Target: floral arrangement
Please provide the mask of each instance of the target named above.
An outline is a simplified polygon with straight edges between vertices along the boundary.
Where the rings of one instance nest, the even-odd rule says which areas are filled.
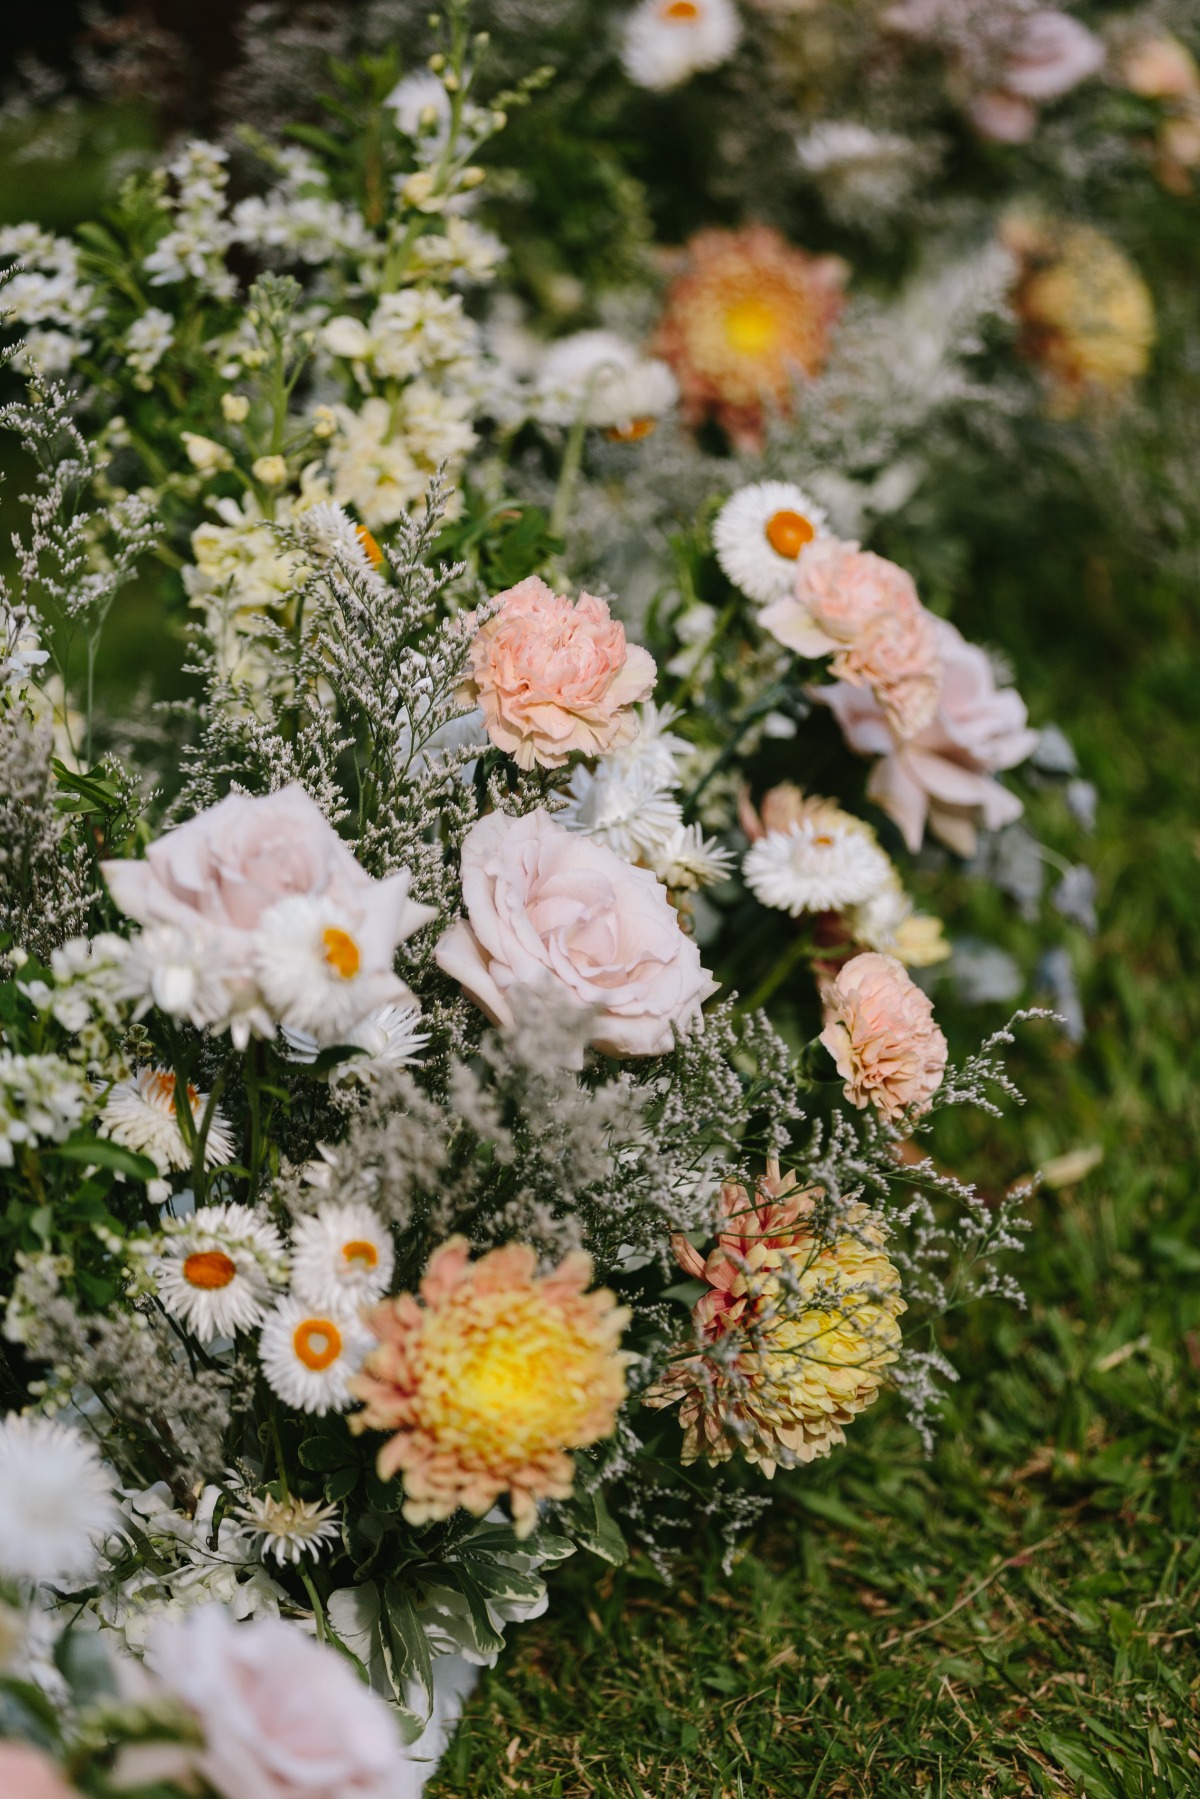
[[[1020,822],[1029,794],[1049,790],[1081,829],[1095,800],[1060,733],[1032,726],[1010,672],[923,599],[913,572],[868,543],[908,517],[938,449],[968,417],[1107,418],[1143,372],[1155,334],[1149,291],[1108,237],[1009,206],[986,242],[869,298],[841,249],[805,249],[754,212],[704,228],[583,306],[538,254],[547,226],[517,175],[536,118],[554,124],[554,88],[499,4],[494,44],[453,4],[406,73],[407,13],[386,49],[332,62],[320,120],[276,132],[269,105],[223,139],[182,142],[71,239],[29,224],[0,230],[10,355],[0,422],[30,463],[0,615],[0,1176],[4,1189],[4,1418],[0,1425],[0,1773],[29,1794],[210,1791],[224,1798],[419,1792],[478,1668],[547,1603],[546,1573],[576,1551],[618,1562],[632,1538],[664,1567],[699,1515],[735,1540],[770,1501],[769,1477],[828,1455],[886,1387],[925,1435],[951,1368],[935,1338],[945,1309],[984,1294],[1014,1297],[1020,1192],[991,1203],[936,1164],[923,1141],[940,1109],[1016,1097],[999,1061],[1007,1030],[955,1069],[928,989],[950,954],[936,897],[951,856],[1030,902],[1028,866],[1050,859]],[[891,218],[942,165],[916,119],[900,120],[915,58],[925,99],[1013,154],[1108,63],[1099,37],[1065,12],[938,2],[878,8],[849,38],[881,122],[812,121],[798,153],[834,220]],[[587,77],[654,105],[800,35],[827,9],[644,2],[627,15]],[[1120,40],[1126,92],[1162,110],[1151,164],[1172,192],[1186,185],[1194,70],[1180,46],[1142,34]],[[104,677],[113,619],[134,608],[172,673],[166,697],[121,705]],[[1088,869],[1063,863],[1057,910],[1088,916]],[[634,255],[636,205],[614,181],[624,252]]]

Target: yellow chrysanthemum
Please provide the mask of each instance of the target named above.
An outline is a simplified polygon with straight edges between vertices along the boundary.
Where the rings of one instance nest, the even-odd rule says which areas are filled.
[[[1045,227],[1023,220],[1009,222],[1004,237],[1022,261],[1013,304],[1022,325],[1022,344],[1025,354],[1043,369],[1052,384],[1055,410],[1069,415],[1089,392],[1112,396],[1121,393],[1145,372],[1156,335],[1154,307],[1150,291],[1134,266],[1110,239],[1090,226]]]
[[[352,1428],[394,1432],[377,1457],[381,1479],[403,1472],[406,1496],[403,1513],[414,1524],[448,1517],[459,1505],[480,1516],[507,1493],[520,1536],[534,1528],[538,1499],[570,1497],[574,1467],[567,1453],[611,1434],[627,1388],[619,1337],[629,1315],[606,1289],[588,1293],[593,1267],[585,1253],[570,1254],[555,1271],[539,1276],[533,1249],[511,1244],[471,1262],[467,1240],[454,1237],[432,1255],[420,1291],[383,1302],[367,1319],[379,1341],[352,1386],[365,1408],[351,1420]]]
[[[698,1303],[693,1316],[702,1340],[713,1347],[677,1361],[643,1398],[658,1409],[682,1400],[683,1460],[727,1460],[737,1448],[769,1476],[776,1466],[810,1462],[844,1441],[844,1427],[876,1398],[887,1367],[896,1360],[901,1340],[898,1318],[905,1309],[898,1273],[884,1251],[883,1227],[865,1206],[849,1213],[844,1232],[828,1243],[813,1235],[805,1203],[799,1199],[784,1212],[769,1197],[780,1184],[773,1169],[767,1181],[768,1203],[754,1204],[740,1187],[726,1189],[725,1209],[731,1224],[705,1262],[681,1239],[675,1252],[688,1272],[703,1274],[712,1289]]]
[[[812,256],[794,247],[771,228],[756,224],[736,233],[712,230],[699,233],[687,246],[687,264],[672,286],[653,348],[670,365],[679,381],[685,418],[695,425],[712,413],[737,441],[752,443],[760,437],[766,405],[788,411],[796,384],[817,374],[827,359],[832,327],[842,307],[847,267],[837,256]]]

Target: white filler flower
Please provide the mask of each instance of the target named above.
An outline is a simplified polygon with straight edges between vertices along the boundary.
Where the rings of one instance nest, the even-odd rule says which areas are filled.
[[[202,1343],[253,1328],[262,1320],[270,1301],[272,1282],[281,1279],[285,1264],[283,1244],[275,1228],[253,1209],[234,1203],[199,1208],[174,1231],[153,1266],[159,1296],[166,1310],[185,1324]]]
[[[333,1308],[314,1309],[289,1295],[267,1317],[260,1336],[259,1355],[265,1377],[274,1392],[287,1404],[305,1412],[318,1414],[346,1409],[352,1401],[348,1382],[376,1340],[352,1311]]]
[[[852,825],[805,820],[791,826],[787,832],[771,831],[749,849],[742,866],[747,886],[764,905],[795,915],[837,910],[863,904],[890,884],[893,872],[887,857],[863,832]]]
[[[712,536],[718,562],[730,581],[752,600],[765,605],[789,595],[793,589],[799,557],[807,544],[825,533],[826,513],[798,486],[790,482],[770,481],[743,487],[728,500],[715,521]]]
[[[638,86],[662,92],[682,84],[695,73],[717,67],[730,58],[740,38],[740,21],[731,0],[643,0],[625,21],[622,59],[626,74]]]
[[[315,1214],[299,1218],[292,1228],[292,1292],[308,1305],[352,1311],[380,1297],[389,1287],[394,1267],[394,1250],[390,1232],[376,1213],[364,1203],[321,1203]]]
[[[121,1522],[109,1474],[93,1446],[77,1432],[49,1419],[11,1414],[0,1421],[0,1572],[12,1578],[54,1583],[89,1575],[95,1566],[98,1543]]]

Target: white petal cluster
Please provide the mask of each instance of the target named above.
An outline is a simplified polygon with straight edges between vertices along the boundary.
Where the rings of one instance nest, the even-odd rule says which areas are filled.
[[[49,375],[62,373],[93,346],[86,334],[88,326],[99,317],[95,288],[81,278],[78,249],[70,240],[53,235],[30,223],[0,227],[0,260],[19,259],[21,266],[4,285],[2,302],[7,324],[21,327],[21,342],[11,362],[15,371],[26,374],[36,370]]]
[[[0,1573],[12,1579],[55,1583],[88,1576],[96,1564],[98,1546],[115,1526],[119,1516],[113,1493],[114,1480],[92,1445],[80,1433],[48,1418],[10,1414],[0,1421]]]
[[[164,1308],[204,1343],[259,1326],[272,1299],[272,1288],[283,1280],[286,1266],[284,1246],[276,1229],[259,1210],[235,1203],[202,1206],[184,1220],[167,1220],[159,1252],[151,1258],[150,1270]]]
[[[264,1496],[253,1496],[235,1512],[249,1535],[258,1539],[264,1558],[272,1555],[281,1567],[285,1561],[297,1566],[306,1555],[317,1559],[326,1545],[338,1539],[337,1507],[295,1498],[280,1500],[268,1494]]]
[[[718,562],[730,581],[753,601],[765,605],[791,594],[796,577],[798,559],[808,541],[826,533],[826,514],[823,508],[795,483],[768,480],[741,488],[725,503],[713,525],[712,538]]]
[[[614,331],[588,330],[558,340],[542,353],[531,403],[532,414],[542,422],[567,427],[582,416],[589,424],[619,435],[633,434],[667,414],[678,398],[678,385],[667,363],[645,355]]]
[[[130,325],[125,335],[126,361],[139,377],[148,378],[174,343],[174,320],[170,314],[157,307],[149,307]]]
[[[271,251],[310,266],[319,266],[342,256],[351,256],[367,261],[375,243],[360,212],[332,198],[327,175],[317,162],[297,147],[280,152],[281,180],[264,195],[248,196],[236,204],[231,214],[233,239],[248,248]]]
[[[649,868],[670,887],[692,890],[727,878],[732,862],[731,853],[704,836],[697,824],[686,825],[677,792],[683,781],[679,763],[691,746],[668,729],[675,715],[670,708],[659,709],[650,701],[639,709],[639,731],[632,741],[610,755],[598,759],[592,767],[581,764],[572,772],[568,805],[558,816],[565,825],[600,840],[629,862]]]
[[[0,1052],[0,1167],[13,1167],[17,1152],[24,1146],[65,1141],[82,1121],[91,1096],[82,1071],[55,1055],[22,1055],[3,1048]]]
[[[643,0],[625,21],[621,59],[629,79],[639,86],[658,92],[679,86],[696,73],[717,67],[732,56],[741,35],[740,21],[732,0]]]
[[[439,379],[456,378],[471,372],[479,354],[479,329],[464,311],[461,294],[441,294],[429,287],[410,287],[382,296],[367,322],[345,313],[331,318],[322,330],[322,343],[330,353],[387,380],[406,380],[421,374]]]
[[[219,146],[199,140],[189,141],[167,168],[175,184],[175,193],[164,195],[161,204],[172,220],[169,228],[142,263],[153,287],[171,285],[191,279],[216,299],[231,299],[236,292],[236,279],[226,266],[225,255],[235,240],[235,230],[226,210],[228,152]]]
[[[895,876],[887,857],[853,819],[843,823],[806,819],[792,825],[787,831],[771,831],[751,846],[742,863],[745,882],[762,904],[796,915],[840,910],[860,905],[889,888]]]

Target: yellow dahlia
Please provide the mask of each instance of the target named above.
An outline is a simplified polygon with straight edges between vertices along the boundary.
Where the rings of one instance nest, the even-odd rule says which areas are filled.
[[[797,384],[816,375],[827,360],[832,327],[843,305],[847,267],[839,257],[810,255],[793,247],[774,229],[757,224],[737,232],[709,230],[696,234],[687,247],[687,262],[668,292],[664,313],[652,349],[671,366],[679,382],[684,416],[694,426],[713,415],[737,443],[749,447],[760,441],[767,406],[789,412]]]
[[[1073,413],[1088,393],[1116,396],[1145,372],[1157,332],[1151,293],[1135,267],[1108,237],[1089,226],[1050,227],[1025,220],[1010,220],[1004,231],[1005,241],[1019,258],[1020,270],[1012,299],[1022,327],[1022,350],[1047,376],[1052,388],[1054,409],[1061,414]]]
[[[780,1179],[778,1165],[769,1164],[767,1178],[753,1199],[742,1186],[728,1185],[721,1196],[726,1222],[715,1249],[704,1259],[684,1238],[673,1240],[677,1260],[688,1273],[710,1284],[692,1312],[700,1349],[675,1362],[643,1398],[656,1409],[682,1402],[683,1462],[728,1460],[737,1448],[770,1477],[778,1464],[808,1463],[844,1441],[844,1427],[876,1398],[887,1366],[896,1360],[901,1338],[897,1319],[905,1309],[899,1274],[885,1253],[883,1224],[863,1205],[853,1207],[834,1241],[823,1240],[812,1228],[816,1190],[801,1192]]]
[[[472,1262],[467,1240],[456,1236],[431,1256],[418,1296],[406,1293],[385,1301],[365,1316],[378,1341],[350,1386],[365,1408],[350,1420],[353,1430],[377,1429],[394,1433],[379,1451],[377,1466],[382,1480],[403,1473],[406,1517],[415,1524],[447,1518],[459,1506],[482,1516],[507,1493],[518,1535],[528,1534],[536,1522],[538,1500],[569,1498],[574,1471],[568,1452],[612,1433],[627,1387],[619,1335],[630,1316],[606,1289],[588,1293],[592,1263],[582,1251],[567,1255],[557,1269],[539,1276],[533,1249],[509,1244]]]

